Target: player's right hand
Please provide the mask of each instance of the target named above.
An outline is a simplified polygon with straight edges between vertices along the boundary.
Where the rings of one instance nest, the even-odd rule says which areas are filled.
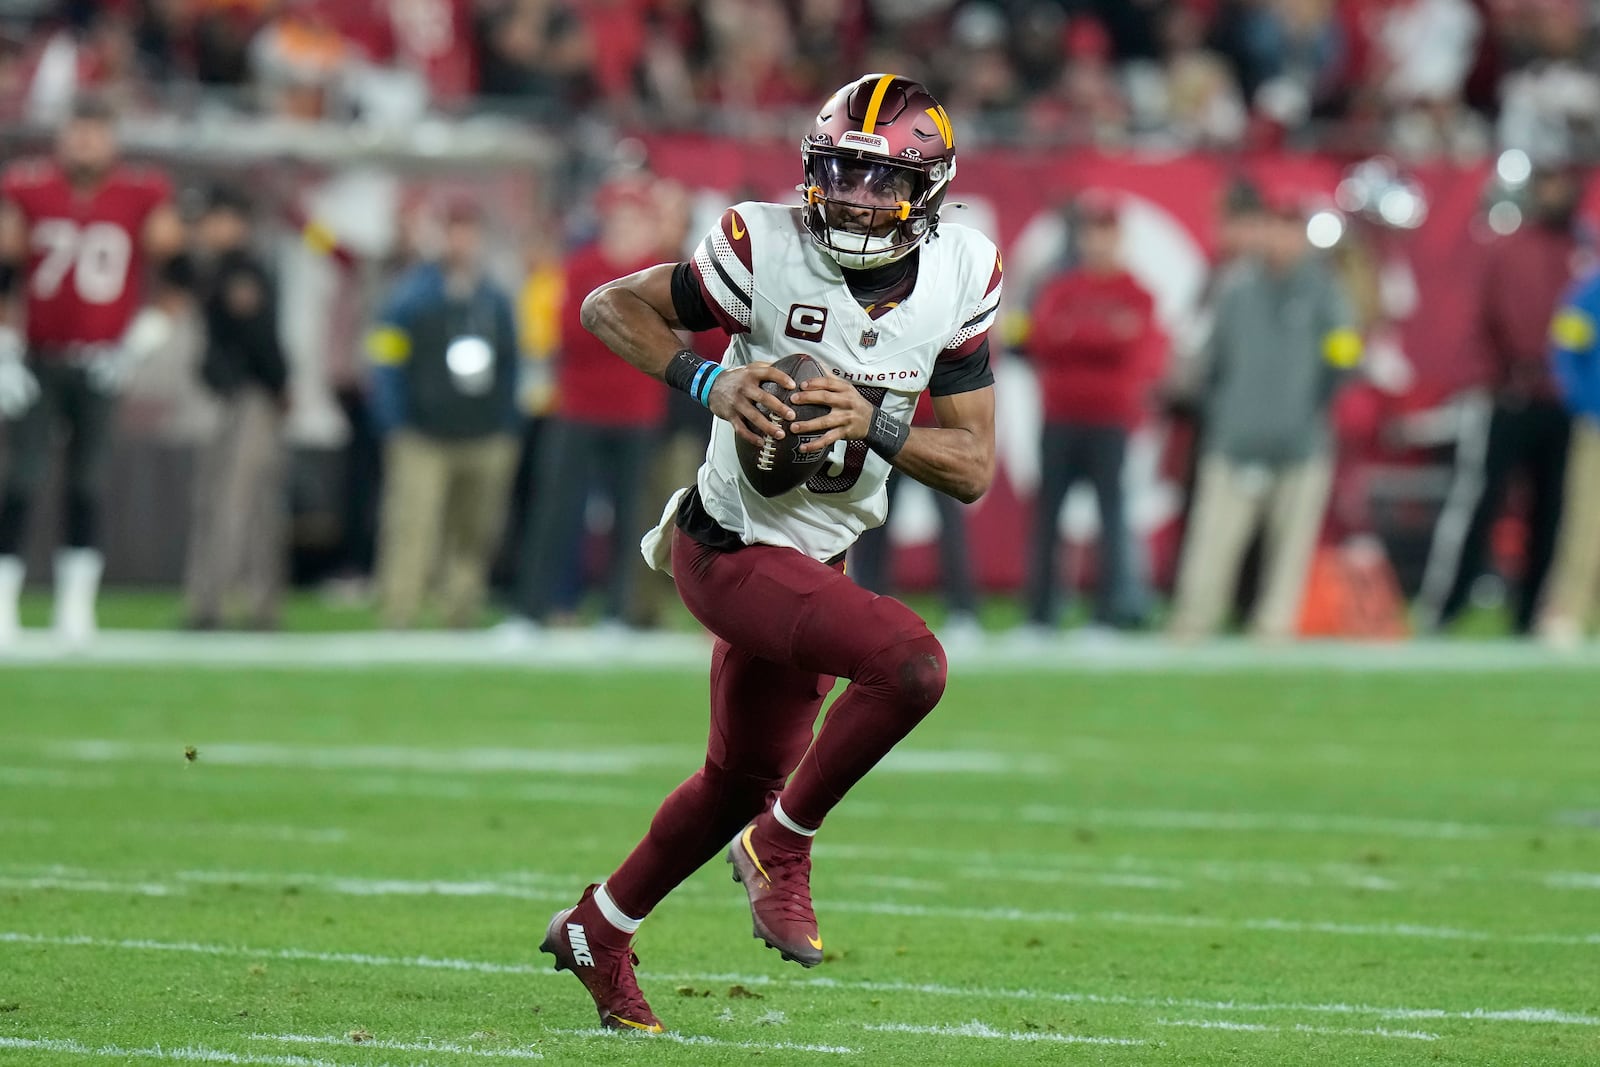
[[[9,420],[19,416],[28,410],[39,398],[39,386],[35,377],[23,362],[21,340],[14,329],[0,325],[0,418]]]
[[[771,393],[761,389],[764,382],[776,383],[786,397],[795,390],[796,384],[789,376],[777,370],[768,362],[754,362],[741,367],[723,371],[714,381],[708,405],[713,414],[730,422],[737,436],[758,447],[764,444],[764,437],[782,438],[784,434],[781,423],[794,419],[794,412]],[[760,427],[769,427],[765,435],[756,431]]]

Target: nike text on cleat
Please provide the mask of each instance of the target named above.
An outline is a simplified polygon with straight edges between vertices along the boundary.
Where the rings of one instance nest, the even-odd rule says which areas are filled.
[[[751,908],[754,936],[779,953],[783,958],[811,968],[822,961],[822,947],[809,891],[810,856],[807,851],[773,847],[764,842],[759,819],[747,826],[729,846],[727,858],[733,869],[733,878],[745,886]]]
[[[555,970],[569,970],[580,980],[596,1005],[602,1026],[612,1029],[660,1033],[665,1029],[651,1010],[637,984],[633,967],[639,962],[625,935],[608,927],[593,901],[594,886],[589,886],[576,906],[556,913],[549,924],[540,950],[555,957]],[[608,939],[603,931],[609,931],[613,936]]]

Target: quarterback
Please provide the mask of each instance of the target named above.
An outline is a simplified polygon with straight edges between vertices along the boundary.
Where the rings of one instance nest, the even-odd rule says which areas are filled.
[[[923,85],[905,77],[874,73],[843,87],[824,104],[802,145],[802,204],[741,203],[725,211],[689,261],[652,267],[602,286],[585,299],[583,324],[631,365],[693,395],[719,418],[695,484],[676,493],[642,547],[653,566],[672,573],[684,604],[715,637],[710,674],[711,729],[705,763],[662,802],[641,842],[613,873],[551,919],[542,948],[581,979],[608,1028],[661,1030],[635,979],[631,939],[641,922],[672,889],[721,851],[748,894],[755,936],[789,960],[814,967],[824,956],[809,887],[811,841],[832,809],[939,701],[947,678],[944,650],[921,618],[899,601],[860,588],[842,572],[844,553],[860,533],[884,522],[890,467],[968,503],[986,492],[994,472],[993,385],[987,339],[1001,296],[1000,256],[986,236],[939,218],[956,166],[950,118]],[[755,446],[788,436],[829,461],[800,486],[767,498],[754,490],[739,462],[737,439]],[[719,327],[731,337],[720,364],[685,351],[674,331]],[[792,354],[808,355],[829,373],[795,383],[772,363]],[[909,425],[922,392],[931,392],[938,428]],[[850,681],[813,737],[817,716],[837,677]],[[798,423],[792,405],[823,405],[827,413]]]
[[[119,161],[114,113],[103,99],[83,98],[59,131],[54,157],[13,161],[0,172],[0,423],[8,424],[11,459],[0,501],[0,648],[18,636],[17,603],[24,576],[21,549],[29,510],[43,482],[57,425],[65,432],[63,548],[56,555],[55,628],[59,637],[77,644],[93,636],[102,557],[98,549],[97,511],[110,446],[115,400],[136,365],[168,343],[188,279],[184,229],[166,177],[156,170]],[[142,284],[148,271],[156,282],[155,300],[145,307]]]

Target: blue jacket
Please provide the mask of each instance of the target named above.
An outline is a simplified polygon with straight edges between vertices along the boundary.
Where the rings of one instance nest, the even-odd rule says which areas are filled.
[[[507,432],[517,425],[516,389],[520,357],[510,297],[491,281],[481,280],[472,293],[454,296],[447,291],[444,273],[436,264],[423,264],[406,273],[396,284],[367,337],[366,349],[373,366],[370,401],[373,419],[380,434],[406,427],[433,437],[459,440]],[[465,358],[477,373],[462,377],[463,359],[448,356],[462,338],[475,338],[480,355]]]
[[[1580,281],[1565,297],[1553,320],[1551,330],[1553,370],[1565,402],[1571,413],[1600,421],[1600,271],[1596,271]]]

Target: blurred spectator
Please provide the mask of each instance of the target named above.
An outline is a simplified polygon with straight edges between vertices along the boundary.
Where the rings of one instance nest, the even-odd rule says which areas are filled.
[[[603,484],[612,512],[607,586],[602,611],[606,624],[621,625],[630,615],[636,546],[644,528],[640,515],[644,484],[665,412],[665,390],[659,381],[618,367],[615,355],[580,325],[582,300],[595,288],[661,260],[657,207],[644,180],[630,179],[603,187],[598,200],[603,215],[598,241],[572,255],[566,264],[557,361],[557,404],[520,567],[522,575],[515,607],[519,618],[506,630],[509,637],[528,625],[575,616],[577,603],[559,603],[575,562],[580,559],[590,490]]]
[[[188,627],[211,630],[222,624],[229,599],[236,593],[242,601],[245,625],[256,630],[278,626],[285,548],[285,462],[281,415],[287,405],[287,365],[279,343],[275,287],[253,244],[251,203],[241,191],[220,187],[213,192],[197,228],[200,292],[206,331],[200,378],[219,403],[219,419],[214,434],[199,450],[185,591]]]
[[[998,6],[979,0],[971,0],[958,8],[952,21],[945,56],[936,66],[957,74],[948,93],[940,93],[948,109],[958,114],[974,116],[1009,111],[1021,102],[1022,86],[1011,57],[1007,16]]]
[[[130,22],[118,10],[90,7],[49,28],[28,50],[23,77],[27,84],[25,113],[28,120],[51,126],[67,118],[78,95],[91,90],[125,102],[137,97],[139,81],[137,49]]]
[[[1592,272],[1569,294],[1551,326],[1556,376],[1574,425],[1566,475],[1565,497],[1556,558],[1540,626],[1541,637],[1558,647],[1576,644],[1583,636],[1600,602],[1600,272]]]
[[[63,456],[60,486],[63,535],[56,556],[55,631],[69,645],[88,643],[97,633],[96,606],[104,564],[100,516],[118,403],[140,365],[172,343],[175,319],[187,306],[190,281],[183,223],[171,200],[169,178],[158,170],[122,162],[115,114],[107,99],[86,95],[73,102],[70,117],[58,127],[53,158],[12,160],[0,173],[0,270],[10,279],[0,290],[0,422],[7,423],[8,464],[0,504],[0,645],[14,639],[24,563],[21,553],[30,511],[45,483],[59,439]]]
[[[947,641],[973,637],[979,633],[977,596],[968,546],[965,505],[945,493],[931,492],[939,523],[938,547],[940,584],[947,613],[945,621],[939,628],[940,637]],[[893,548],[889,532],[889,523],[885,523],[864,533],[850,550],[848,572],[861,587],[887,595],[893,593],[892,570]],[[920,399],[913,418],[913,426],[938,426],[930,395],[925,392]],[[906,479],[900,471],[891,469],[887,485],[889,515],[895,515],[895,500]]]
[[[310,121],[336,117],[345,80],[358,56],[326,9],[311,0],[295,0],[278,9],[278,13],[257,32],[250,45],[251,70],[265,97],[268,111],[277,116]]]
[[[1482,16],[1469,0],[1404,0],[1381,6],[1376,15],[1376,64],[1384,98],[1394,111],[1394,150],[1411,158],[1446,153],[1461,156],[1478,156],[1488,147],[1483,124],[1468,112],[1463,98],[1467,79],[1473,68],[1482,27]]]
[[[413,268],[395,287],[368,338],[368,352],[375,364],[372,401],[375,421],[386,438],[385,475],[378,566],[380,609],[386,626],[407,627],[416,623],[424,595],[437,568],[445,623],[456,627],[475,623],[483,603],[490,558],[499,538],[516,457],[516,395],[519,354],[510,297],[483,274],[483,222],[476,204],[460,199],[447,208],[441,260]]]
[[[480,56],[480,92],[485,96],[550,108],[573,101],[587,81],[595,50],[584,24],[570,5],[560,0],[510,0],[491,6],[479,23]]]
[[[1341,379],[1360,360],[1361,346],[1350,310],[1329,268],[1308,246],[1304,204],[1291,196],[1278,196],[1263,231],[1263,254],[1243,263],[1224,280],[1198,380],[1206,417],[1199,482],[1184,546],[1171,625],[1175,636],[1190,639],[1213,633],[1231,602],[1244,554],[1258,527],[1264,525],[1263,585],[1250,627],[1257,636],[1280,640],[1294,635],[1311,556],[1322,524],[1332,472],[1330,410]]]
[[[1308,118],[1336,112],[1344,101],[1349,85],[1351,43],[1333,0],[1233,0],[1222,5],[1216,39],[1233,62],[1244,93],[1254,109],[1280,127],[1299,128]]]
[[[1122,485],[1128,439],[1144,416],[1150,386],[1159,370],[1151,356],[1157,340],[1153,298],[1122,265],[1119,207],[1110,193],[1092,190],[1077,197],[1073,212],[1079,264],[1044,285],[1036,298],[1026,350],[1039,375],[1044,408],[1044,425],[1040,445],[1041,481],[1033,531],[1028,616],[1031,625],[1052,629],[1058,625],[1060,582],[1057,569],[1060,512],[1069,490],[1086,480],[1095,492],[1100,520],[1097,587],[1093,615],[1095,624],[1119,629],[1139,624],[1144,611],[1130,562],[1131,540]]]
[[[1159,120],[1168,132],[1184,144],[1210,145],[1236,143],[1247,127],[1247,111],[1225,58],[1206,47],[1204,20],[1190,4],[1174,3],[1167,8],[1162,19],[1164,94]]]
[[[237,3],[217,2],[199,5],[193,28],[193,56],[195,76],[202,84],[233,87],[243,86],[248,82],[251,74],[250,45],[259,27],[265,0],[241,0]]]
[[[493,583],[498,590],[515,590],[522,565],[521,552],[527,532],[528,520],[539,491],[537,479],[542,466],[550,419],[555,407],[554,359],[559,338],[561,308],[566,287],[562,267],[563,248],[559,226],[549,219],[537,220],[523,252],[524,280],[516,296],[517,327],[522,360],[518,392],[520,443],[504,529],[493,572]]]
[[[1450,624],[1467,604],[1473,585],[1484,571],[1491,530],[1502,509],[1513,473],[1527,477],[1530,491],[1527,549],[1514,612],[1514,628],[1521,635],[1531,631],[1542,586],[1553,557],[1569,441],[1570,417],[1561,402],[1549,362],[1549,324],[1572,280],[1578,247],[1574,230],[1581,189],[1576,174],[1564,165],[1542,165],[1535,171],[1529,187],[1528,224],[1493,244],[1478,298],[1477,342],[1489,363],[1494,406],[1480,471],[1466,467],[1460,472],[1481,488],[1458,499],[1472,509],[1446,507],[1437,521],[1421,602],[1423,625],[1436,629]],[[1470,465],[1475,456],[1457,457]]]
[[[1052,87],[1028,104],[1026,110],[1026,130],[1032,135],[1054,141],[1066,139],[1104,143],[1121,141],[1127,132],[1129,111],[1111,61],[1110,40],[1103,26],[1093,18],[1079,17],[1069,21],[1063,40],[1066,59]]]
[[[708,0],[703,4],[712,50],[704,81],[707,101],[737,114],[760,113],[806,106],[817,97],[816,87],[804,82],[796,61],[795,43],[788,15],[780,0]]]
[[[1503,146],[1520,148],[1535,156],[1590,154],[1600,151],[1600,72],[1596,71],[1594,44],[1590,26],[1586,24],[1594,13],[1578,0],[1507,0],[1502,10],[1500,48],[1508,70],[1500,85],[1499,141]]]

